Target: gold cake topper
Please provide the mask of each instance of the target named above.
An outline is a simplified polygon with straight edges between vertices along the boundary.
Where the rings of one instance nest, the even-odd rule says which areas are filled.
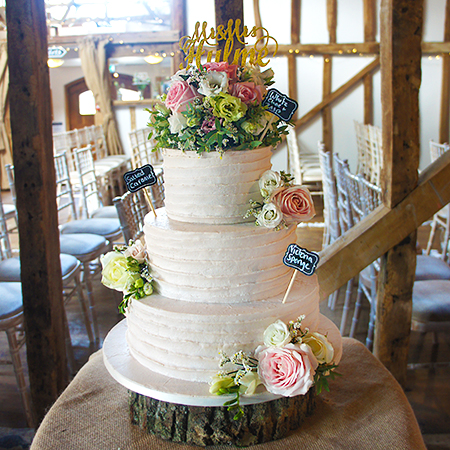
[[[215,62],[227,61],[230,56],[233,58],[231,64],[244,66],[248,58],[250,64],[257,65],[264,68],[271,60],[263,61],[269,54],[268,43],[272,40],[275,45],[275,50],[273,56],[277,54],[278,46],[276,39],[272,37],[264,27],[254,27],[249,31],[246,25],[241,29],[241,19],[236,20],[230,19],[226,27],[220,24],[216,29],[212,27],[208,29],[207,22],[200,23],[196,23],[194,32],[192,36],[183,36],[179,42],[180,48],[184,51],[185,55],[186,67],[190,66],[194,60],[199,69],[201,65],[201,58],[206,55],[207,62],[211,62],[215,51]],[[225,41],[225,45],[223,49],[211,49],[206,52],[205,46],[216,47],[218,44],[212,40],[221,41]],[[256,42],[251,47],[246,47],[248,37],[256,38]],[[234,43],[234,38],[239,42],[244,45],[244,48],[233,49]],[[262,35],[258,36],[258,31],[262,31]],[[185,67],[182,62],[180,69]]]

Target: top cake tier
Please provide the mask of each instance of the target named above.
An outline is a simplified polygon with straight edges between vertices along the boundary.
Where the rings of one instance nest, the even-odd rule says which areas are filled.
[[[270,160],[272,155],[271,147],[267,147],[251,150],[216,152],[204,153],[200,155],[195,152],[170,149],[163,149],[164,163],[165,204],[167,214],[170,219],[183,222],[213,224],[235,224],[254,220],[254,218],[244,219],[245,214],[250,206],[250,200],[261,201],[261,196],[258,183],[262,174],[271,168]]]

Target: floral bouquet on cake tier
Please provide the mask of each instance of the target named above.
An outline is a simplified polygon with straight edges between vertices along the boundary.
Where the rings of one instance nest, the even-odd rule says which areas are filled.
[[[200,69],[195,66],[180,70],[171,77],[171,83],[168,92],[160,98],[165,104],[157,104],[151,112],[149,127],[153,128],[151,135],[156,141],[155,151],[159,148],[173,148],[185,151],[191,150],[199,153],[217,151],[251,149],[263,146],[276,146],[281,140],[281,136],[287,134],[287,125],[271,114],[262,103],[268,86],[272,84],[273,72],[270,68],[261,72],[259,66],[248,65],[241,67],[223,62],[207,62],[202,65]]]

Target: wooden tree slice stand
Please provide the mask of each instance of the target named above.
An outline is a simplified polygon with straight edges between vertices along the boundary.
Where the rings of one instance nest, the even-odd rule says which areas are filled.
[[[269,402],[247,405],[243,406],[244,416],[238,420],[233,420],[236,410],[229,412],[226,407],[202,407],[177,404],[160,401],[134,392],[129,390],[129,401],[132,423],[151,434],[166,440],[200,446],[215,445],[221,444],[225,445],[248,446],[280,439],[287,436],[289,432],[299,428],[307,417],[311,415],[315,408],[316,402],[315,388],[311,388],[307,394],[294,397],[283,397]]]
[[[103,347],[104,364],[113,378],[128,389],[131,422],[149,433],[166,440],[201,446],[224,444],[240,446],[247,446],[283,438],[292,431],[300,427],[304,420],[314,411],[316,403],[316,395],[314,387],[305,395],[293,397],[281,397],[265,392],[251,396],[241,396],[241,405],[245,415],[236,422],[233,418],[237,410],[228,411],[223,405],[231,396],[218,396],[209,394],[207,384],[186,382],[166,377],[151,371],[140,365],[130,354],[125,337],[127,328],[125,320],[115,326],[106,337]]]

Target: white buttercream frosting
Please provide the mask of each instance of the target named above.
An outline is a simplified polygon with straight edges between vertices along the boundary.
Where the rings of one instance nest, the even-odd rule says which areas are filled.
[[[223,303],[219,304],[197,302],[193,303],[167,299],[157,293],[140,301],[133,301],[127,316],[128,327],[127,340],[131,353],[141,364],[155,372],[168,376],[189,381],[207,382],[218,372],[219,352],[223,351],[229,355],[241,350],[251,353],[263,342],[264,330],[277,319],[287,322],[294,320],[301,314],[305,314],[304,327],[317,328],[319,317],[319,290],[316,276],[309,277],[298,274],[292,290],[286,302],[282,304],[283,294],[268,299],[242,304]]]
[[[127,339],[131,355],[140,363],[151,371],[174,379],[206,383],[218,372],[219,351],[230,355],[240,350],[251,353],[262,343],[265,329],[278,319],[286,323],[305,314],[302,325],[316,331],[319,324],[319,286],[315,275],[308,277],[299,273],[286,302],[281,303],[294,271],[283,263],[283,257],[289,244],[296,242],[296,226],[291,225],[278,231],[255,225],[253,217],[248,223],[242,218],[249,207],[249,200],[262,201],[257,180],[270,166],[271,148],[253,150],[202,154],[172,150],[164,150],[165,208],[157,210],[157,217],[149,213],[145,219],[144,232],[155,293],[141,300],[132,301],[127,313],[128,330]]]
[[[165,205],[168,217],[174,220],[193,223],[224,224],[232,224],[246,221],[243,217],[250,206],[249,200],[262,200],[259,190],[258,181],[261,175],[271,167],[270,159],[272,154],[271,147],[267,147],[248,151],[227,151],[222,154],[217,152],[205,153],[200,155],[193,151],[183,152],[179,150],[169,149],[163,149],[164,162]]]
[[[164,297],[192,302],[231,303],[245,303],[265,299],[281,294],[289,282],[292,270],[282,263],[283,256],[288,246],[296,240],[295,225],[277,231],[255,226],[254,222],[232,225],[214,225],[185,223],[173,221],[167,218],[164,209],[158,209],[156,219],[153,214],[146,215],[144,230],[148,253],[156,290]]]

